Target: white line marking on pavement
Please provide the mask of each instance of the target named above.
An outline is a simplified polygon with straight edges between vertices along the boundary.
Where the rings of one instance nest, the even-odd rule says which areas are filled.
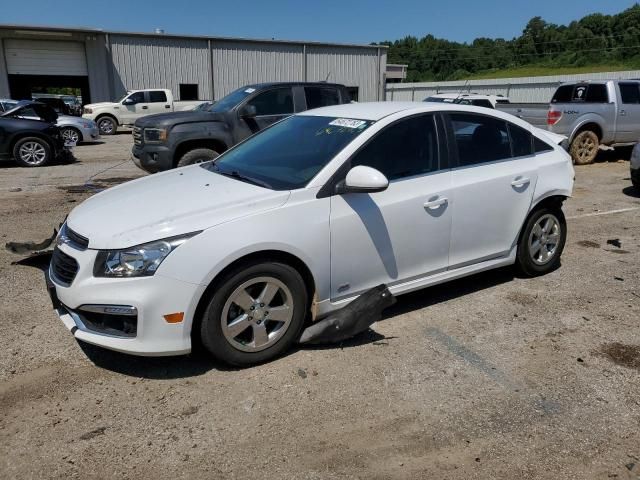
[[[614,210],[601,212],[597,212],[578,215],[567,217],[568,220],[597,216],[614,214],[627,212],[631,211],[640,210],[640,207],[631,207],[629,208],[620,209]]]

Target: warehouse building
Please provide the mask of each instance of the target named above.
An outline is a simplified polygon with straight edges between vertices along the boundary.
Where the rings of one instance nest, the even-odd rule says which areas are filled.
[[[349,87],[353,98],[362,101],[383,100],[387,52],[386,47],[271,40],[260,40],[139,33],[108,32],[104,30],[11,25],[0,25],[0,98],[30,99],[32,93],[43,92],[48,88],[72,88],[80,90],[84,103],[115,100],[128,90],[148,88],[169,88],[179,100],[218,99],[242,85],[270,81],[326,81],[340,83]]]

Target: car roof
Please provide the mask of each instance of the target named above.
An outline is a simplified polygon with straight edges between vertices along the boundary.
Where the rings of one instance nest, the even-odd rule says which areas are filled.
[[[528,123],[510,114],[497,110],[489,109],[482,107],[452,103],[420,102],[399,102],[390,101],[386,102],[373,102],[353,103],[330,106],[306,111],[296,114],[300,116],[316,116],[333,117],[377,121],[385,117],[401,112],[406,114],[436,112],[452,112],[473,113],[500,118],[521,126],[525,128],[532,128]]]
[[[343,85],[335,83],[324,82],[318,81],[320,82],[267,82],[248,85],[240,88],[253,88],[257,89],[262,88],[267,88],[275,86],[322,86],[343,87]]]

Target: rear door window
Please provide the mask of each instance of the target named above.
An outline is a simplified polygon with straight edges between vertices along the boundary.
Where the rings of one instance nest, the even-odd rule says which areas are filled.
[[[261,93],[247,103],[256,108],[256,116],[282,115],[286,115],[294,113],[294,105],[292,91],[290,87],[271,89],[262,93]]]
[[[608,103],[609,101],[607,87],[605,84],[590,84],[588,88],[586,96],[585,101],[589,103]]]
[[[507,123],[499,119],[487,116],[471,114],[452,113],[449,117],[458,153],[458,160],[459,166],[469,166],[481,163],[501,160],[511,158],[511,148]]]
[[[327,87],[304,87],[307,109],[311,109],[340,104],[340,99],[338,89]]]
[[[636,83],[619,83],[620,90],[622,102],[624,104],[640,104],[640,84]]]
[[[167,97],[165,92],[163,91],[150,91],[149,94],[149,102],[152,103],[156,103],[167,102]]]

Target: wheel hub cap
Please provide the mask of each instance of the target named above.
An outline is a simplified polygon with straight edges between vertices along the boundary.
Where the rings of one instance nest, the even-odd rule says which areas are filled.
[[[560,223],[554,215],[550,214],[546,214],[539,218],[532,230],[529,237],[529,251],[530,257],[535,264],[540,265],[545,265],[554,259],[556,255],[561,236],[561,228]]]

